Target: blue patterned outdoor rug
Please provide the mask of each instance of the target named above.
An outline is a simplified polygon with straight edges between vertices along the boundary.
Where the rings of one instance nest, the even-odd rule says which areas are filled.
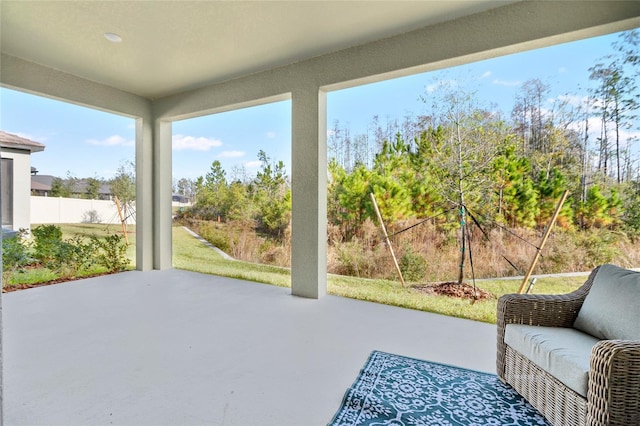
[[[328,426],[365,425],[413,426],[418,425],[458,426],[484,425],[501,426],[515,425],[520,426],[548,426],[545,418],[511,388],[501,383],[496,375],[375,351],[370,356],[355,382],[346,392],[341,407]]]

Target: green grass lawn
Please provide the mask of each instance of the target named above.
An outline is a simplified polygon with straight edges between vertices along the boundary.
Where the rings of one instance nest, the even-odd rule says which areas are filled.
[[[475,302],[442,296],[426,295],[410,287],[403,288],[399,282],[384,280],[371,280],[352,277],[329,275],[328,280],[328,293],[335,295],[442,314],[491,323],[496,323],[497,298],[502,294],[517,293],[521,280],[487,280],[477,281],[477,286],[495,295],[494,299]],[[190,235],[182,227],[173,227],[173,263],[176,268],[237,278],[286,287],[290,287],[290,273],[288,269],[236,261],[225,260],[213,250],[207,247]],[[534,292],[540,294],[560,294],[572,291],[578,287],[585,281],[586,277],[544,278],[537,279]]]
[[[374,280],[342,276],[328,275],[328,293],[335,295],[407,308],[420,310],[485,322],[496,323],[496,309],[498,297],[504,294],[517,293],[521,280],[477,280],[476,285],[494,295],[493,299],[475,302],[443,296],[427,295],[411,287],[403,288],[398,281],[382,280]],[[227,260],[192,236],[181,227],[177,226],[173,228],[173,264],[175,268],[286,287],[290,287],[291,283],[290,271],[284,268],[238,261]],[[578,287],[585,281],[587,277],[542,277],[537,280],[533,293],[542,294],[558,294],[570,292]],[[121,230],[114,225],[80,224],[76,225],[61,225],[64,237],[113,234]],[[28,271],[17,275],[17,282],[30,284],[55,279],[54,274],[45,269]],[[135,265],[135,227],[130,226],[128,235],[130,243],[127,253]]]
[[[290,271],[285,268],[239,261],[227,260],[192,236],[181,227],[173,228],[173,264],[175,268],[235,278],[286,287],[290,287]]]

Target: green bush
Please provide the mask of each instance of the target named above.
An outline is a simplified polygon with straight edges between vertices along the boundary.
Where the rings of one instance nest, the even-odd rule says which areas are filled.
[[[623,216],[624,228],[633,240],[640,238],[640,182],[636,182],[636,188],[628,187],[626,202],[624,206],[624,214]]]
[[[116,272],[126,270],[129,265],[130,261],[126,254],[127,247],[122,236],[113,234],[103,238],[91,236],[88,240],[80,236],[63,239],[61,228],[54,225],[41,225],[33,229],[34,241],[34,257],[43,266],[65,278],[74,277],[89,270],[96,265],[105,267],[108,272]]]
[[[54,258],[48,262],[49,268],[63,277],[75,277],[79,272],[87,270],[96,263],[96,255],[97,247],[93,241],[86,242],[79,236],[67,239],[60,242],[54,255]]]
[[[56,258],[58,255],[59,249],[62,243],[62,232],[60,227],[53,225],[41,225],[34,228],[32,232],[34,239],[34,250],[33,257],[44,266],[50,267],[51,262],[56,262]]]
[[[618,244],[621,238],[625,238],[623,234],[605,229],[596,229],[595,231],[584,233],[581,243],[582,247],[586,250],[587,258],[591,261],[593,266],[611,262],[621,254],[619,248]]]
[[[2,280],[3,284],[8,284],[14,273],[30,263],[31,259],[28,252],[28,248],[23,241],[23,237],[26,231],[22,228],[16,235],[6,238],[2,237]]]
[[[355,238],[352,242],[338,243],[335,248],[335,258],[336,264],[333,269],[335,273],[360,277],[373,277],[377,276],[386,269],[387,263],[385,258],[386,254],[384,246],[380,245],[374,248],[361,244],[363,243]]]
[[[219,249],[226,253],[229,253],[231,248],[231,242],[229,236],[222,230],[217,228],[215,224],[206,224],[201,227],[200,231],[200,235],[207,241]]]
[[[107,236],[103,239],[93,236],[91,238],[92,244],[96,247],[95,262],[100,265],[105,267],[110,272],[117,272],[126,270],[128,268],[130,261],[126,254],[127,246],[122,236],[117,234]]]
[[[425,277],[427,269],[427,264],[425,259],[420,255],[416,253],[409,247],[402,256],[399,263],[399,266],[403,276],[406,281],[416,282],[421,281]]]

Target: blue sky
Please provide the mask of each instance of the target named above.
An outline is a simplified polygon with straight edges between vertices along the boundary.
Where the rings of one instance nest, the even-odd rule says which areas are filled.
[[[611,53],[611,43],[619,38],[616,34],[605,36],[473,63],[441,71],[436,71],[328,93],[327,127],[331,128],[336,120],[350,129],[352,135],[365,132],[375,114],[384,123],[387,119],[422,114],[428,106],[420,99],[421,95],[429,96],[429,88],[439,81],[454,80],[477,92],[478,98],[485,104],[494,103],[508,116],[521,83],[537,77],[552,87],[551,96],[586,94],[586,87],[590,86],[588,69],[600,58]],[[132,119],[6,89],[0,89],[0,129],[45,143],[46,150],[32,155],[32,164],[42,174],[61,176],[112,178],[121,164],[134,160],[134,123]],[[194,179],[206,174],[214,160],[219,160],[230,176],[234,168],[243,167],[248,176],[254,174],[258,167],[257,152],[263,149],[271,159],[284,161],[290,174],[291,116],[291,103],[287,101],[176,122],[173,126],[173,177]]]

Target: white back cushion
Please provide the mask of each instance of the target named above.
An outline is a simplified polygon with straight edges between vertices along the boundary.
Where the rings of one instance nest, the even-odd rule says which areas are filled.
[[[640,340],[640,272],[624,269],[614,265],[606,264],[601,266],[596,275],[591,290],[587,296],[574,324],[574,327],[597,338],[604,339]]]

